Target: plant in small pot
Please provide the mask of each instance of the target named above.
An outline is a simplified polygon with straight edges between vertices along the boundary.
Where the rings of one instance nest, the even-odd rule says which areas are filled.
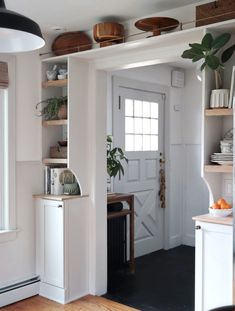
[[[112,148],[112,143],[113,141],[111,136],[109,135],[107,135],[107,173],[109,176],[110,180],[112,179],[110,178],[115,178],[117,175],[118,173],[121,177],[122,174],[124,177],[124,169],[122,163],[123,160],[127,162],[128,162],[128,159],[126,158],[124,153],[121,148],[118,147]]]
[[[67,96],[63,96],[59,97],[53,97],[42,101],[36,105],[36,109],[39,109],[40,104],[44,104],[45,105],[39,113],[39,116],[41,116],[45,119],[43,120],[50,120],[67,119]]]
[[[229,90],[225,89],[222,89],[222,79],[221,74],[224,68],[225,68],[224,64],[231,58],[235,50],[235,44],[224,50],[223,49],[225,45],[229,42],[231,38],[231,34],[227,33],[222,34],[215,38],[208,32],[202,39],[201,43],[193,43],[189,44],[190,49],[184,51],[181,57],[187,59],[191,59],[193,63],[197,62],[201,62],[200,70],[202,71],[207,68],[211,69],[214,73],[216,90],[212,90],[210,107],[213,108],[224,107],[228,107],[229,97]]]
[[[108,176],[107,181],[107,192],[111,192],[111,179],[116,177],[119,173],[119,176],[123,175],[124,177],[124,169],[122,164],[122,160],[128,162],[128,159],[126,158],[124,153],[121,148],[118,147],[112,148],[112,143],[113,141],[111,136],[107,134],[107,172]],[[123,209],[123,205],[121,202],[117,202],[119,203],[114,203],[108,204],[108,212],[117,212]]]

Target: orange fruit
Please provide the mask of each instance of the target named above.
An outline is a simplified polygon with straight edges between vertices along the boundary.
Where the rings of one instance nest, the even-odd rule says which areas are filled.
[[[227,203],[223,203],[222,205],[221,203],[221,209],[230,209],[231,207],[231,205]]]
[[[213,209],[221,209],[221,207],[218,203],[214,203],[211,207]]]
[[[222,204],[226,204],[227,203],[225,199],[221,198],[217,201],[217,204],[222,205]]]

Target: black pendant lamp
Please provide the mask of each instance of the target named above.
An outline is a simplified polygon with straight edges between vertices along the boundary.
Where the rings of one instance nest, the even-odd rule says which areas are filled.
[[[0,0],[0,53],[13,53],[31,51],[38,49],[44,46],[45,44],[40,28],[38,24],[32,20],[24,16],[13,11],[7,10],[5,4],[4,0]]]

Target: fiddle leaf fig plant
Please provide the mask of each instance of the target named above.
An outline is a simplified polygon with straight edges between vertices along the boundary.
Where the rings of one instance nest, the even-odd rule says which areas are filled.
[[[221,70],[224,70],[224,65],[232,56],[235,50],[235,44],[231,46],[225,50],[221,53],[221,51],[224,47],[231,39],[231,33],[226,33],[222,34],[215,38],[208,32],[202,39],[201,43],[193,43],[189,44],[190,49],[184,51],[181,57],[187,59],[191,59],[194,63],[199,61],[203,62],[200,68],[202,72],[207,67],[214,71],[215,77],[216,88],[218,89],[222,87]]]
[[[115,147],[116,148],[112,148],[112,138],[109,134],[107,137],[107,172],[110,177],[115,177],[118,173],[123,175],[124,177],[124,169],[122,165],[122,161],[124,160],[124,161],[128,162],[128,160],[125,156],[124,153],[121,148]]]

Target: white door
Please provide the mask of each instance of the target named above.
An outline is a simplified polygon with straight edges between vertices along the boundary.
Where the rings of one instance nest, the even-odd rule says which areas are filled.
[[[114,180],[114,192],[133,193],[135,197],[135,256],[138,257],[158,250],[163,248],[163,210],[159,203],[159,179],[160,161],[163,151],[163,130],[164,108],[165,95],[160,93],[138,90],[119,86],[117,91],[115,91],[114,106],[113,131],[114,145],[123,148],[129,163],[124,165],[125,175],[120,178],[116,177]]]

